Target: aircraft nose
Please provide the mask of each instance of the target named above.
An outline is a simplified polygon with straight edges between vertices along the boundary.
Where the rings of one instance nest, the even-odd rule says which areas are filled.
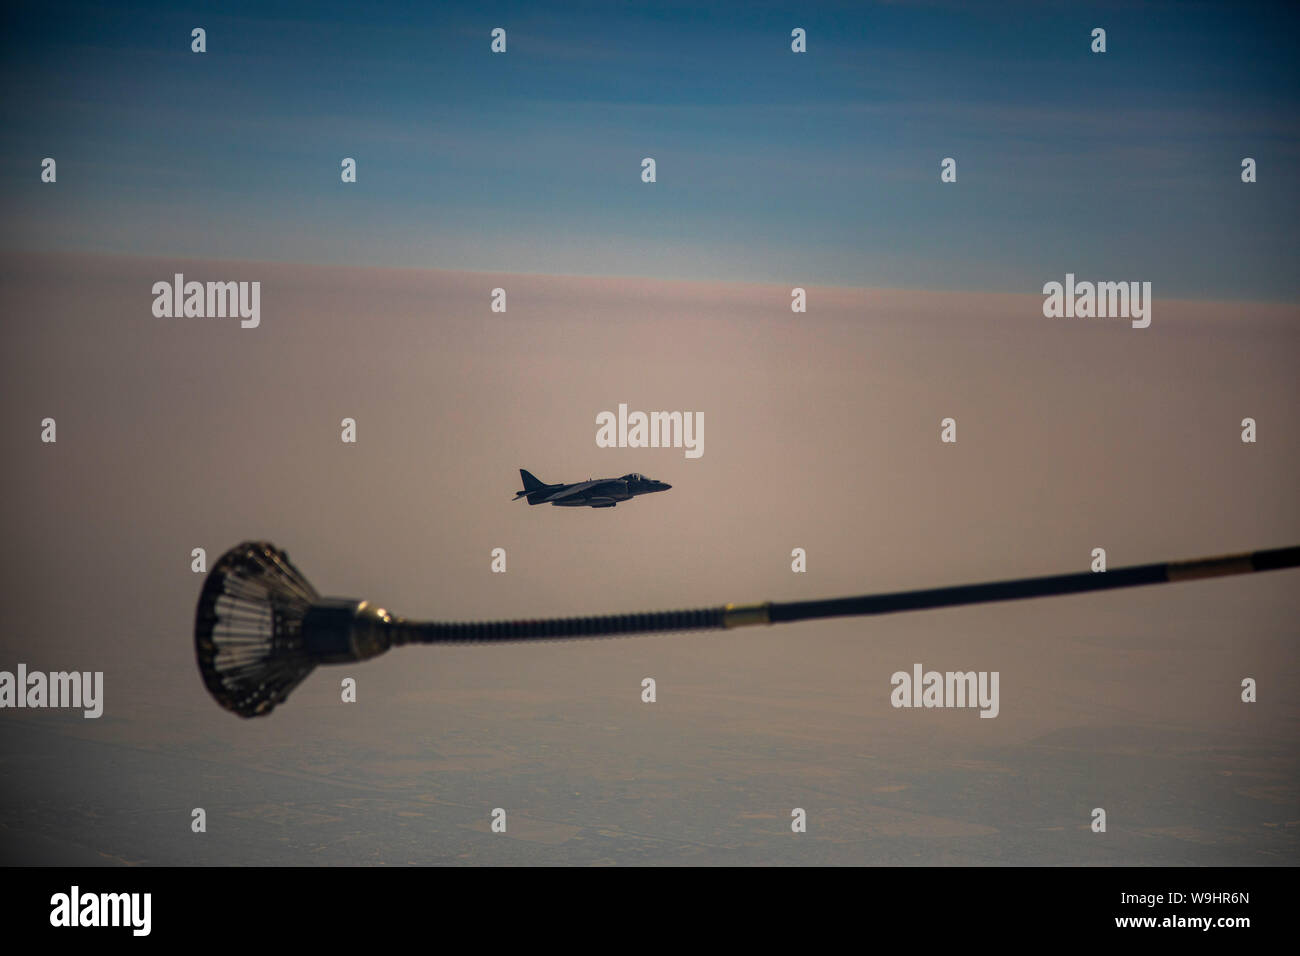
[[[668,490],[672,488],[671,484],[660,482],[661,486],[662,486],[662,490]]]

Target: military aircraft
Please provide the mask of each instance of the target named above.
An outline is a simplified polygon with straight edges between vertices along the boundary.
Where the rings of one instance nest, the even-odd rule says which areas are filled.
[[[614,508],[619,501],[626,501],[638,495],[669,490],[672,485],[634,473],[627,474],[619,478],[601,479],[590,479],[584,482],[569,484],[546,484],[524,469],[519,469],[524,486],[512,500],[526,497],[530,505],[550,503],[555,506],[570,507]]]

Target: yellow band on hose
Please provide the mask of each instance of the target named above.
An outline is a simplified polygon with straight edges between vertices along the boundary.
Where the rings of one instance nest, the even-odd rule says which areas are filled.
[[[1204,559],[1180,562],[1171,562],[1167,567],[1167,580],[1173,582],[1254,572],[1251,553],[1245,553]]]
[[[724,608],[723,625],[727,628],[731,628],[751,625],[770,624],[770,602],[743,605],[727,604]]]

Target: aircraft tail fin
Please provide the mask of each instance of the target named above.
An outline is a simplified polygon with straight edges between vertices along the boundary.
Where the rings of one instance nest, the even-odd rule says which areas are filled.
[[[530,505],[536,504],[540,502],[550,487],[526,470],[520,468],[520,473],[524,488],[516,493],[514,501],[527,496]]]

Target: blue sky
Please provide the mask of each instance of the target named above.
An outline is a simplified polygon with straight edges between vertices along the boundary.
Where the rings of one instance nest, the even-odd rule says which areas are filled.
[[[3,247],[481,270],[1031,292],[1070,270],[1083,277],[1152,281],[1156,296],[1293,301],[1300,297],[1296,251],[1299,76],[1292,45],[1300,15],[1286,5],[1175,3],[545,4],[533,3],[405,4],[13,5],[4,14],[0,158]],[[58,159],[58,185],[39,183],[40,158]],[[1241,157],[1259,161],[1259,183],[1240,183]],[[358,160],[358,183],[338,181],[342,156]],[[508,53],[489,53],[489,30],[508,30]],[[207,29],[208,53],[189,52],[189,29]],[[958,183],[940,184],[939,161],[957,158]],[[808,54],[789,52],[792,27],[808,30]],[[1088,51],[1093,26],[1109,32],[1104,56]],[[658,183],[640,182],[641,157],[657,159]]]

